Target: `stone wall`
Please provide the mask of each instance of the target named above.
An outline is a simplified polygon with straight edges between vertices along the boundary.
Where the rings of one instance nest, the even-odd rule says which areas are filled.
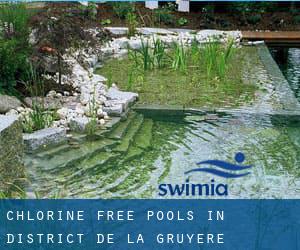
[[[17,185],[24,176],[23,153],[23,148],[22,129],[21,124],[18,120],[16,116],[6,116],[0,115],[0,192],[7,192],[12,186],[10,183]]]

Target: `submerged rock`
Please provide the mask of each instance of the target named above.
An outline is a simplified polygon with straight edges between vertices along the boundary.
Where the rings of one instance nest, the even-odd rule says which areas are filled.
[[[0,113],[4,114],[10,110],[12,109],[16,109],[17,107],[21,106],[21,102],[15,97],[6,95],[0,95]]]

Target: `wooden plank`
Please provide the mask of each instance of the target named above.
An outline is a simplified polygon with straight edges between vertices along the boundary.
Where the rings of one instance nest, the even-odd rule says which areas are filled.
[[[264,40],[265,42],[274,43],[300,43],[300,31],[251,31],[242,31],[242,38],[245,40]]]

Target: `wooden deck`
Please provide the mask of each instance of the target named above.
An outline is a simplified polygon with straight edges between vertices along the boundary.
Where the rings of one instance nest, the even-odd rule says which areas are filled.
[[[279,32],[273,31],[242,31],[242,36],[244,40],[248,40],[252,41],[259,40],[263,40],[267,43],[278,44],[299,44],[300,46],[300,31],[277,31]]]

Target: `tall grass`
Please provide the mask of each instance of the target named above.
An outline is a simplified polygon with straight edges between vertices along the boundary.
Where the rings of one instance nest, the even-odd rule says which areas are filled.
[[[231,39],[225,47],[220,44],[219,42],[213,41],[208,42],[204,47],[204,50],[203,54],[204,60],[206,66],[206,70],[207,78],[210,79],[216,76],[221,79],[224,79],[228,67],[229,61],[233,53],[233,49],[234,41]]]
[[[172,64],[172,68],[175,70],[180,70],[181,72],[185,72],[187,71],[188,63],[187,65],[188,59],[188,53],[183,44],[175,43],[173,49]]]
[[[166,45],[159,39],[153,39],[153,43],[154,47],[153,52],[154,64],[160,69],[164,67],[166,55]]]
[[[45,91],[44,90],[44,84],[38,73],[33,65],[29,63],[29,68],[27,72],[27,77],[26,75],[27,81],[23,82],[26,88],[30,93],[32,97],[32,111],[24,115],[22,123],[23,127],[23,131],[27,133],[31,133],[37,130],[43,129],[51,126],[55,119],[55,113],[52,111],[48,111],[45,109],[45,105],[43,96]]]

